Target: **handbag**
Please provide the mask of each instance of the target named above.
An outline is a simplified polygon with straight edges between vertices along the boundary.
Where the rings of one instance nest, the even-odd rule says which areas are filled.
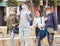
[[[42,30],[40,30],[41,35],[41,39],[45,38],[46,34],[46,29]]]
[[[46,34],[46,28],[44,26],[44,29],[40,29],[41,37],[41,39],[45,38]],[[41,25],[42,23],[42,17],[40,19],[41,21]]]
[[[14,28],[13,26],[13,32],[17,34],[19,34],[19,29],[16,25]]]

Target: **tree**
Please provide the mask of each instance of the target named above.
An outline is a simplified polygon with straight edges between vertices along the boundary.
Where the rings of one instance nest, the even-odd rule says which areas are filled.
[[[56,4],[56,0],[50,0],[48,1],[49,5],[50,6],[54,6]]]
[[[50,6],[54,6],[56,4],[56,0],[48,0],[48,5]],[[43,1],[46,2],[46,0]]]
[[[16,0],[8,0],[7,4],[8,3],[7,5],[10,6],[18,6],[19,4],[20,3]]]

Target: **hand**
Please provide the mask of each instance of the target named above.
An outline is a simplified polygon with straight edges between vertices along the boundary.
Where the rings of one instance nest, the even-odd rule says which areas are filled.
[[[56,31],[53,32],[56,34],[58,34],[58,32]]]
[[[34,28],[36,28],[35,24],[33,27]]]
[[[46,21],[49,19],[46,17],[45,20]]]
[[[15,24],[12,24],[12,26],[15,26]]]

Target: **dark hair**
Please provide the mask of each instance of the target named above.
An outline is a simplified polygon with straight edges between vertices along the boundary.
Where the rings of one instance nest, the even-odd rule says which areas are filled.
[[[26,2],[20,2],[26,4],[28,3]]]
[[[43,15],[41,11],[39,9],[38,11],[40,15],[41,18]]]

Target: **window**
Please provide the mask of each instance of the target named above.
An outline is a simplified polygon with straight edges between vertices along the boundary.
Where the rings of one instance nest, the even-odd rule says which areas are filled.
[[[60,6],[57,6],[57,13],[58,17],[57,15],[58,19],[58,23],[60,26]]]

